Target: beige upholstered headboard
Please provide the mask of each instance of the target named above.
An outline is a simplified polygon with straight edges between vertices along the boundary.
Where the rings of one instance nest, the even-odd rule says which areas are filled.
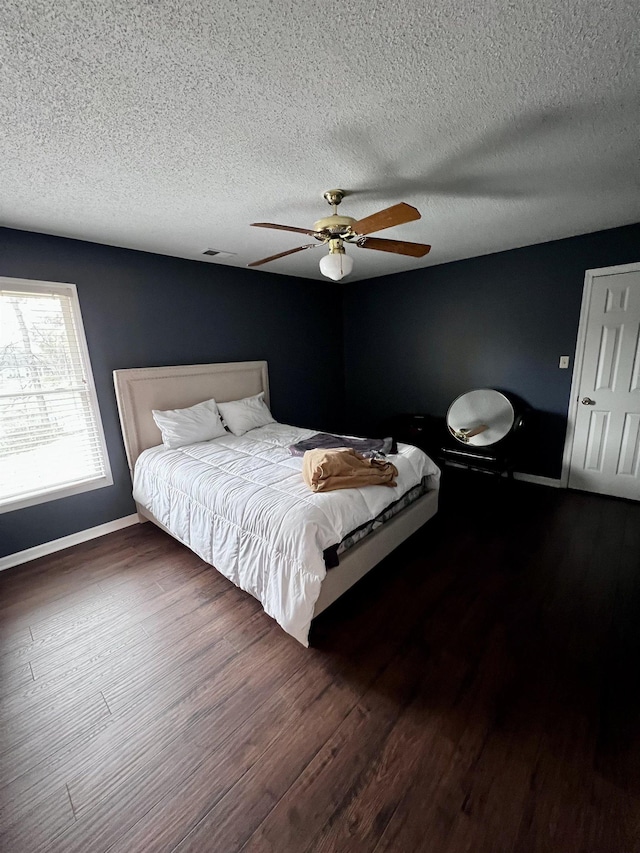
[[[269,401],[268,369],[266,361],[245,362],[187,365],[166,367],[125,369],[113,371],[116,396],[124,441],[130,472],[142,450],[161,444],[161,434],[152,417],[152,409],[163,410],[188,407],[212,398],[223,403],[264,392],[267,405]]]

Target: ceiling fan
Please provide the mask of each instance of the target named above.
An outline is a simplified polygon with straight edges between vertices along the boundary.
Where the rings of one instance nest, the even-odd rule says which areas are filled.
[[[371,233],[419,219],[421,215],[417,209],[405,203],[397,204],[359,220],[349,216],[337,215],[337,208],[345,195],[345,191],[340,189],[326,191],[323,196],[333,209],[333,214],[315,222],[312,229],[308,229],[269,223],[252,223],[252,226],[295,232],[314,237],[317,242],[308,244],[252,262],[247,266],[255,267],[319,245],[329,245],[329,254],[322,257],[319,269],[324,276],[339,281],[353,270],[353,259],[345,253],[345,242],[354,244],[360,248],[371,249],[419,258],[424,256],[431,250],[429,245],[410,242],[369,237]]]

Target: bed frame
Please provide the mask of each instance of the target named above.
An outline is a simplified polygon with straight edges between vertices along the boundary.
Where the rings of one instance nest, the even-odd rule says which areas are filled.
[[[213,398],[222,403],[264,392],[267,405],[270,401],[267,361],[254,361],[118,370],[114,370],[114,383],[125,449],[131,475],[138,457],[145,449],[161,444],[161,434],[152,417],[152,409],[162,410],[188,407],[207,399]],[[340,565],[327,572],[314,612],[314,616],[323,611],[401,543],[423,525],[437,511],[438,489],[430,491],[340,556]],[[145,508],[136,504],[140,521],[150,520],[171,535],[170,531]]]

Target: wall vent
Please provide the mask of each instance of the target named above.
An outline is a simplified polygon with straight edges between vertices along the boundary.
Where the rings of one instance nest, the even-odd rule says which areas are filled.
[[[214,257],[218,260],[220,260],[232,257],[236,254],[235,253],[227,252],[210,248],[202,252],[203,255],[210,257]]]

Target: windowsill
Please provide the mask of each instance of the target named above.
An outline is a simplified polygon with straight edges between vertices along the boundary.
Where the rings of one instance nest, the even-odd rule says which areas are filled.
[[[98,478],[68,485],[9,501],[0,504],[0,514],[18,510],[66,497],[113,485],[113,479],[110,474]]]

